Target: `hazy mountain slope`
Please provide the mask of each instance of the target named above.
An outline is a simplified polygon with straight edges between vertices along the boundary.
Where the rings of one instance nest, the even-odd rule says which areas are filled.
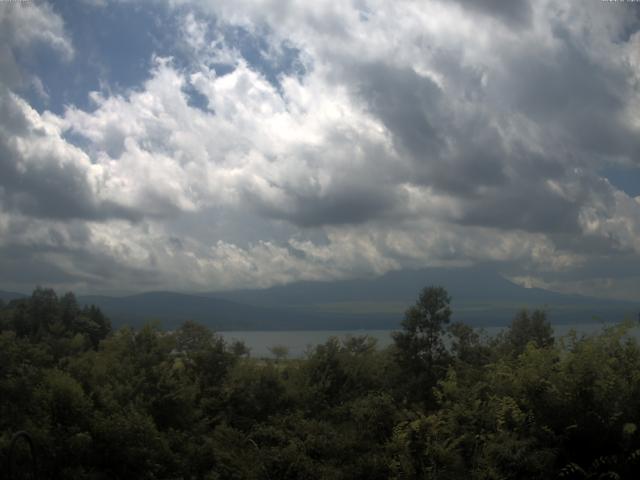
[[[452,295],[453,319],[480,326],[507,325],[520,308],[546,307],[553,323],[585,323],[593,321],[619,321],[626,318],[638,319],[639,303],[604,300],[574,295],[565,295],[539,289],[526,289],[509,281],[490,269],[475,268],[406,270],[389,273],[377,278],[330,282],[298,282],[266,289],[242,290],[202,294],[185,294],[170,292],[154,292],[121,297],[97,296],[79,296],[80,304],[94,304],[100,307],[116,327],[126,324],[138,326],[149,320],[159,320],[164,328],[174,328],[186,320],[194,320],[218,330],[312,330],[397,328],[407,307],[414,303],[420,290],[427,285],[443,285]],[[26,296],[20,293],[0,291],[0,298],[5,302]]]
[[[125,324],[140,325],[147,321],[159,320],[164,328],[174,328],[187,320],[194,320],[219,330],[236,330],[251,329],[255,330],[290,329],[328,329],[353,328],[362,320],[356,316],[345,314],[325,314],[318,312],[309,312],[305,314],[294,310],[270,308],[246,305],[223,299],[168,292],[153,292],[123,297],[89,296],[78,297],[81,304],[97,304],[116,326]],[[366,328],[378,328],[388,325],[372,322]]]
[[[15,299],[24,298],[25,296],[26,295],[20,293],[14,292],[4,291],[0,290],[0,300],[5,301],[3,302],[8,302]]]
[[[389,320],[400,319],[405,309],[414,302],[420,290],[427,285],[443,285],[452,296],[454,319],[482,325],[500,325],[508,323],[518,309],[544,307],[548,309],[552,321],[559,323],[588,322],[597,317],[603,320],[612,321],[620,320],[626,316],[636,316],[639,306],[633,303],[598,299],[575,295],[567,295],[535,288],[528,289],[515,284],[488,268],[475,267],[471,268],[448,269],[440,268],[391,272],[374,279],[352,280],[332,282],[301,282],[259,290],[245,290],[212,293],[217,297],[254,305],[286,307],[308,312],[348,313]]]
[[[183,294],[168,292],[157,292],[121,297],[89,296],[79,297],[81,304],[97,304],[112,320],[115,326],[125,324],[138,325],[150,320],[159,320],[165,328],[173,328],[186,320],[198,321],[218,330],[309,330],[397,328],[407,307],[414,303],[420,290],[427,285],[443,285],[452,295],[453,319],[480,326],[507,325],[520,308],[547,308],[552,323],[584,323],[594,321],[619,321],[626,317],[637,318],[640,304],[597,299],[575,295],[565,295],[539,289],[526,289],[511,282],[488,268],[461,268],[457,269],[428,269],[391,272],[378,278],[330,282],[300,282],[264,289],[198,294]]]
[[[414,301],[421,289],[429,285],[443,285],[453,297],[453,301],[525,301],[549,299],[560,301],[574,300],[573,296],[568,296],[538,289],[525,289],[505,279],[496,273],[489,270],[471,268],[463,269],[430,269],[394,271],[374,279],[362,279],[328,282],[298,282],[287,285],[272,287],[267,289],[245,290],[212,293],[213,296],[264,305],[275,304],[287,304],[296,305],[356,301]]]

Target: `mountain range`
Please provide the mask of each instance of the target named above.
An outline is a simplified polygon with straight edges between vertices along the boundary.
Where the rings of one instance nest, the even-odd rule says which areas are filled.
[[[136,326],[151,320],[158,320],[164,328],[174,328],[186,320],[193,320],[207,325],[217,330],[316,330],[389,329],[398,328],[404,312],[414,302],[423,287],[433,285],[445,286],[452,298],[453,321],[459,320],[475,326],[499,326],[508,324],[518,310],[524,308],[545,308],[552,323],[561,324],[620,321],[626,318],[638,318],[640,303],[599,299],[577,295],[568,295],[535,288],[525,288],[509,281],[489,268],[473,267],[453,269],[438,268],[394,271],[373,279],[358,279],[328,282],[314,281],[299,282],[263,289],[252,289],[218,292],[183,293],[169,292],[152,292],[119,297],[92,295],[78,296],[80,304],[94,304],[100,307],[116,326],[127,324]],[[0,292],[0,299],[7,301],[20,297],[20,293]]]

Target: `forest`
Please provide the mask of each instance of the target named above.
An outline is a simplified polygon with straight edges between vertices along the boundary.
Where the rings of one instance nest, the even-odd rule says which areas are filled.
[[[72,293],[59,296],[51,289],[37,288],[30,297],[0,305],[0,467],[9,478],[96,479],[620,479],[640,478],[640,349],[629,321],[591,335],[572,334],[556,339],[545,310],[521,311],[501,334],[491,338],[465,324],[451,322],[450,297],[443,287],[426,287],[408,309],[390,347],[381,350],[369,336],[334,338],[309,350],[304,358],[254,358],[242,343],[229,343],[205,326],[190,321],[173,331],[163,331],[158,324],[113,330],[99,308],[80,305]]]

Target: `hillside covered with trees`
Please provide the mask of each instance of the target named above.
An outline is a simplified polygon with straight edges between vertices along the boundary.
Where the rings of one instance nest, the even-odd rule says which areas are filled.
[[[623,324],[591,336],[572,335],[556,340],[544,311],[520,312],[501,335],[490,339],[463,323],[451,323],[450,297],[443,288],[433,287],[422,290],[415,305],[409,308],[391,347],[378,350],[371,337],[332,338],[300,359],[253,359],[242,343],[229,344],[205,327],[189,321],[170,333],[150,324],[139,329],[123,328],[113,331],[107,318],[96,307],[80,307],[72,293],[59,297],[51,290],[37,288],[30,298],[14,300],[0,306],[0,467],[20,479],[36,468],[40,478],[73,479],[468,479],[637,478],[640,467],[640,345],[629,332],[632,326]],[[35,460],[22,437],[11,442],[18,431],[27,431],[35,446]]]

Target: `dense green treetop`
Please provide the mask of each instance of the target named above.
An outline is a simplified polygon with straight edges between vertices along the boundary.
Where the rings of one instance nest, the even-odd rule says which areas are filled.
[[[26,430],[34,441],[41,478],[70,479],[531,479],[639,478],[640,464],[640,348],[630,325],[621,325],[590,336],[571,335],[556,340],[545,311],[520,312],[503,334],[490,338],[462,323],[449,324],[451,299],[443,287],[427,287],[408,311],[392,346],[378,350],[374,340],[365,336],[334,338],[310,350],[304,358],[287,358],[286,350],[274,350],[275,359],[250,357],[244,344],[230,344],[204,326],[189,321],[173,332],[161,331],[156,324],[113,331],[97,307],[80,307],[72,293],[58,296],[52,290],[37,288],[31,297],[0,306],[0,470],[6,474],[9,462],[18,476],[28,470],[31,454],[19,443],[11,449],[12,434]]]

